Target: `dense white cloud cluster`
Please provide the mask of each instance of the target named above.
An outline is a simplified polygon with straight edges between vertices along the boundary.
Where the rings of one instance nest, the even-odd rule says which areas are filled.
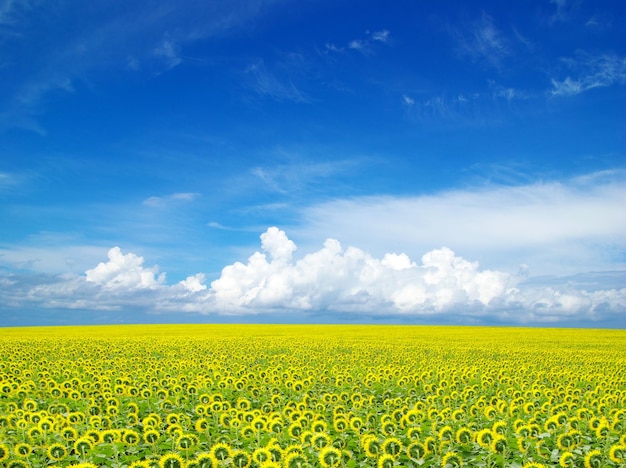
[[[147,268],[143,268],[144,258],[131,253],[124,255],[119,247],[115,247],[109,250],[108,255],[109,261],[105,263],[101,262],[96,267],[85,272],[85,278],[87,282],[92,282],[102,286],[103,288],[111,290],[128,290],[149,288],[154,289],[165,282],[165,274],[158,275],[158,267]]]
[[[87,271],[81,276],[65,277],[26,288],[14,277],[0,283],[0,289],[10,289],[13,303],[17,306],[30,302],[45,307],[76,309],[113,310],[132,308],[156,312],[187,312],[218,315],[259,316],[277,313],[296,321],[305,321],[318,314],[330,314],[338,320],[355,320],[390,319],[411,322],[420,321],[466,323],[553,323],[590,322],[622,317],[626,312],[626,288],[593,290],[569,284],[529,284],[522,275],[480,268],[478,263],[466,260],[445,247],[428,251],[417,263],[404,253],[388,253],[378,258],[356,247],[343,248],[338,240],[327,239],[321,249],[295,259],[296,245],[281,229],[270,227],[261,237],[261,250],[252,254],[245,263],[236,262],[223,268],[220,276],[208,285],[203,274],[192,275],[174,285],[167,285],[157,266],[145,267],[143,258],[132,253],[123,253],[117,246],[109,251],[108,260]]]
[[[320,250],[293,262],[292,255],[297,246],[283,232],[273,227],[261,236],[263,253],[257,252],[250,257],[247,264],[237,263],[224,268],[220,278],[211,283],[210,292],[214,294],[215,305],[221,310],[248,310],[285,308],[309,310],[359,310],[371,313],[383,312],[425,314],[435,313],[462,305],[487,307],[493,299],[500,297],[513,286],[513,278],[506,273],[491,271],[480,271],[477,264],[462,259],[446,248],[431,251],[423,256],[421,264],[413,263],[406,254],[387,254],[380,260],[353,246],[344,250],[338,240],[328,239]]]

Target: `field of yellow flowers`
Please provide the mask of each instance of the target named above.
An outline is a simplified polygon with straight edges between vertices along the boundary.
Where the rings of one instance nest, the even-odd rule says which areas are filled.
[[[597,330],[418,326],[152,325],[0,329],[0,465],[7,468],[65,466],[82,467],[242,468],[367,467],[622,467],[626,466],[626,330]]]

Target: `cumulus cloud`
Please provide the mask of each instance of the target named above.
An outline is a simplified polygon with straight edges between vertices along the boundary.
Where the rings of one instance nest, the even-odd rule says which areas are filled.
[[[113,290],[154,289],[165,282],[165,274],[158,274],[158,267],[146,268],[143,265],[144,261],[143,257],[130,253],[124,255],[119,247],[114,247],[108,251],[108,261],[99,263],[96,267],[85,272],[85,278],[87,282],[91,282],[101,286],[106,289]]]
[[[378,258],[357,247],[344,248],[337,239],[327,239],[319,249],[295,258],[297,247],[282,229],[271,227],[260,236],[261,248],[244,262],[236,262],[223,268],[219,277],[207,285],[204,274],[192,275],[174,285],[166,285],[164,274],[158,274],[158,267],[144,267],[144,259],[132,253],[124,254],[118,246],[109,251],[108,260],[87,271],[85,275],[50,279],[28,286],[15,275],[0,277],[0,293],[12,299],[7,306],[22,307],[35,304],[45,308],[57,308],[103,310],[140,309],[166,313],[172,312],[261,317],[265,314],[281,314],[291,320],[306,321],[320,314],[332,315],[336,320],[375,320],[392,318],[407,322],[502,323],[569,323],[573,321],[620,320],[626,312],[626,288],[587,289],[572,283],[532,284],[521,274],[481,268],[478,262],[467,260],[446,247],[429,250],[417,262],[405,253],[387,253]]]

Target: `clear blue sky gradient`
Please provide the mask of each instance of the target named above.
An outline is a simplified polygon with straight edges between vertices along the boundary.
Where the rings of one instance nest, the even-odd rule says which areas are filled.
[[[359,322],[551,325],[626,327],[626,3],[614,1],[558,0],[461,2],[229,1],[192,2],[187,0],[143,2],[0,0],[0,325],[128,322]]]

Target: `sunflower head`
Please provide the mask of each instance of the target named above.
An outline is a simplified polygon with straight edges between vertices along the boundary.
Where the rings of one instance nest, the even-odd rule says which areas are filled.
[[[425,456],[427,452],[425,447],[423,443],[419,442],[412,442],[407,446],[406,451],[407,456],[412,459],[417,460],[421,459]]]
[[[87,437],[81,437],[76,440],[73,445],[75,452],[83,456],[93,447],[93,442],[91,438]]]
[[[184,468],[185,463],[181,456],[175,453],[169,453],[160,457],[158,463],[159,468]]]
[[[463,466],[461,457],[455,452],[448,452],[443,456],[442,461],[442,468],[460,468]]]
[[[370,436],[372,437],[367,437],[363,443],[363,447],[365,452],[368,457],[372,458],[376,458],[381,451],[381,445],[375,436]]]
[[[0,443],[0,462],[3,461],[7,460],[9,458],[10,452],[9,448],[7,445]]]
[[[52,443],[46,448],[46,453],[49,458],[54,461],[61,461],[67,455],[67,451],[63,445],[59,443]]]
[[[31,454],[33,449],[32,446],[27,443],[19,443],[15,445],[14,450],[15,455],[19,457],[27,457]]]
[[[242,450],[235,450],[232,454],[232,465],[236,468],[247,468],[250,466],[252,459],[250,455],[246,452]]]
[[[196,456],[194,462],[198,468],[217,468],[218,464],[217,460],[209,453],[203,453]]]
[[[383,453],[388,454],[395,458],[401,453],[402,449],[402,444],[400,440],[394,437],[392,437],[384,440],[381,447]]]
[[[341,462],[341,451],[333,446],[325,446],[320,452],[318,458],[320,465],[324,468],[331,468],[339,466]]]
[[[461,427],[461,428],[457,430],[455,437],[456,442],[463,445],[472,443],[472,433],[470,429],[466,427]]]
[[[612,446],[609,451],[609,456],[610,460],[617,464],[624,463],[626,460],[626,445],[621,444],[616,444]]]
[[[573,453],[569,451],[564,451],[559,458],[559,466],[562,468],[567,468],[574,467],[575,465],[575,458]]]
[[[495,435],[491,442],[490,447],[490,449],[494,452],[499,453],[503,453],[506,449],[507,445],[506,443],[506,439],[504,436],[497,434],[499,435]]]
[[[232,450],[230,446],[225,443],[217,443],[211,449],[210,453],[213,457],[219,461],[224,461],[232,456]]]
[[[600,450],[593,450],[588,452],[584,459],[584,464],[585,468],[600,468],[604,467],[604,462],[602,454]]]
[[[290,453],[286,456],[283,464],[285,468],[301,468],[308,467],[309,463],[306,457],[300,453],[294,452]]]

